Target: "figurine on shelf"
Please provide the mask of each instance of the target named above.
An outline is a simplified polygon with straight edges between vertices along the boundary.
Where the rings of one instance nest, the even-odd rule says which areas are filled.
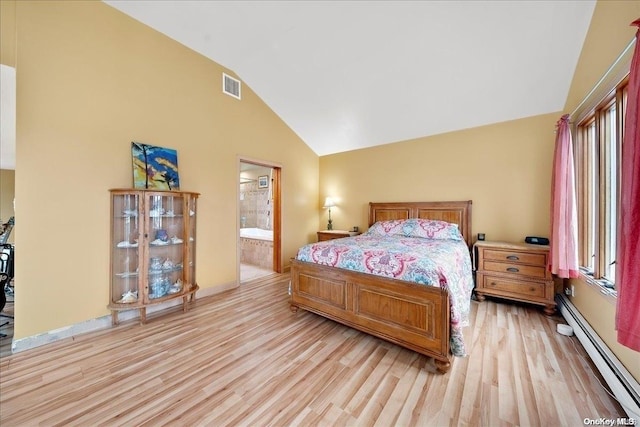
[[[162,265],[162,269],[166,270],[170,270],[174,268],[174,264],[171,260],[167,258],[163,263]]]
[[[154,278],[151,282],[149,286],[150,291],[149,298],[153,299],[162,297],[167,294],[171,285],[170,284],[169,280],[162,275]]]
[[[157,231],[156,229],[156,236],[155,236],[157,240],[161,240],[163,242],[167,242],[169,239],[168,235],[166,230],[162,229],[158,229]]]
[[[169,288],[168,293],[170,294],[174,294],[180,292],[182,289],[182,281],[183,280],[179,279]]]
[[[149,269],[152,271],[158,271],[162,270],[162,262],[161,258],[157,257],[152,257],[151,259],[150,257],[150,262]]]
[[[119,248],[134,248],[138,247],[138,243],[136,239],[134,242],[135,243],[132,243],[128,241],[123,241],[118,243],[117,246]]]
[[[159,217],[166,213],[164,208],[162,208],[161,204],[157,204],[153,206],[149,213],[151,217]]]
[[[123,294],[122,293],[122,298],[118,301],[116,302],[121,303],[133,303],[137,301],[137,291],[132,291],[130,290]]]

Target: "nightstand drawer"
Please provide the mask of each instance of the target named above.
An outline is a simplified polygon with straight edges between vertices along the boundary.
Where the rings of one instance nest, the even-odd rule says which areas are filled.
[[[348,237],[352,237],[360,234],[359,232],[342,230],[323,230],[317,232],[318,242]]]
[[[483,249],[483,259],[490,260],[502,261],[511,263],[539,265],[540,266],[546,266],[546,255],[543,253],[528,253],[500,250]]]
[[[488,291],[495,291],[506,292],[512,294],[517,294],[523,296],[545,298],[545,283],[518,281],[511,281],[508,279],[492,276],[486,276],[482,275],[482,279],[481,287]]]
[[[536,266],[516,264],[511,264],[502,262],[490,261],[484,261],[482,267],[483,270],[517,275],[545,279],[547,274],[545,266]]]
[[[331,234],[320,232],[317,233],[319,243],[320,241],[324,241],[336,239],[344,237],[348,237],[344,235],[332,234]]]

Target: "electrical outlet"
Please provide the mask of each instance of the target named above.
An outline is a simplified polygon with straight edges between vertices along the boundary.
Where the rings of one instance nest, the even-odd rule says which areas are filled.
[[[575,286],[573,285],[571,285],[571,296],[574,297],[575,297]]]

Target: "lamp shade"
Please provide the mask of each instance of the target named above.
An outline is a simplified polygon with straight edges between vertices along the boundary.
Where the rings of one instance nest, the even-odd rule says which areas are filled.
[[[328,208],[335,207],[336,205],[332,198],[330,197],[326,197],[323,208]]]

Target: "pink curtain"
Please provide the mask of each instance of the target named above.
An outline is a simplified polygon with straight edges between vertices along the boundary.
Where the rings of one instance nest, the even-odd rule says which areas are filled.
[[[617,298],[616,325],[618,342],[640,352],[640,130],[638,126],[640,89],[640,30],[637,31],[635,49],[630,72],[622,149],[621,164],[620,212],[616,261],[616,280]],[[631,24],[640,27],[640,19]]]
[[[552,177],[551,218],[551,228],[549,270],[560,278],[574,278],[579,276],[578,263],[577,236],[577,215],[574,179],[574,164],[571,132],[569,128],[569,115],[563,115],[557,124],[557,132]]]

